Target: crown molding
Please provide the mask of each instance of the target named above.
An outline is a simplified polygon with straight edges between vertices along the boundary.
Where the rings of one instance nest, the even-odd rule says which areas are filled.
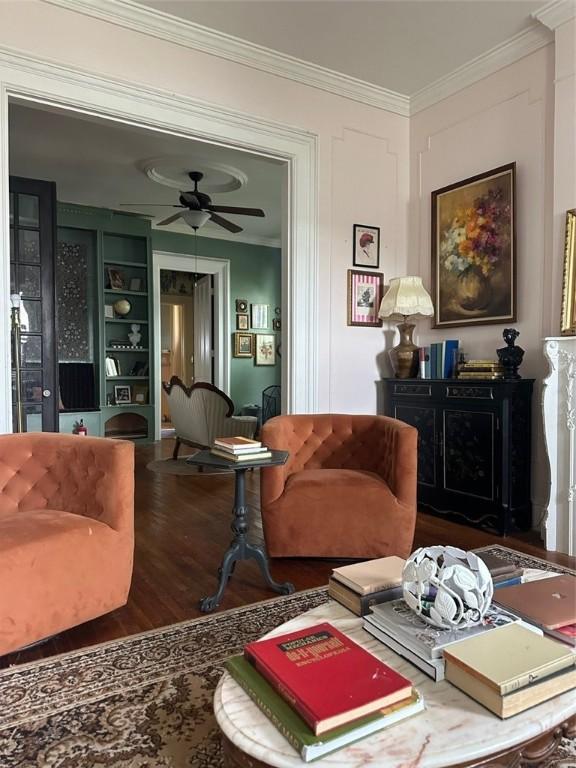
[[[254,235],[250,235],[243,233],[239,233],[232,238],[225,232],[220,233],[215,231],[209,232],[200,228],[197,234],[198,238],[215,239],[233,243],[240,242],[240,243],[273,248],[277,249],[281,249],[281,242],[280,238],[267,237]],[[164,226],[160,228],[152,224],[153,231],[158,232],[170,232],[168,233],[194,237],[193,233],[189,230],[189,232],[185,232],[180,228],[174,228]]]
[[[576,17],[576,0],[553,0],[531,15],[531,17],[540,22],[552,31],[564,23]]]
[[[410,96],[410,116],[429,107],[507,66],[551,43],[554,39],[552,33],[541,25],[535,23],[532,27],[517,34],[503,43],[498,45],[415,93]]]
[[[42,0],[48,3],[105,21],[185,47],[225,59],[335,94],[339,96],[404,116],[409,116],[409,100],[407,96],[341,73],[241,39],[139,4],[133,0]]]

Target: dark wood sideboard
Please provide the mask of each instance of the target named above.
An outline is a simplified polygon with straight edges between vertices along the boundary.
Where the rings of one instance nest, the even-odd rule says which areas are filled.
[[[505,535],[515,528],[529,529],[531,525],[531,402],[534,379],[522,379],[514,381],[488,380],[463,381],[456,379],[385,379],[380,382],[379,412],[406,422],[418,429],[418,502],[435,514],[477,526],[486,527]]]

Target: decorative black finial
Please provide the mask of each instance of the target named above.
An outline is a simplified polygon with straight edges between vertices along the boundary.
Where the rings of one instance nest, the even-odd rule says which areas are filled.
[[[507,346],[502,348],[497,349],[498,358],[504,369],[504,379],[521,379],[518,370],[522,362],[524,354],[524,350],[520,347],[515,346],[515,342],[520,333],[515,328],[506,328],[503,332],[503,338]]]

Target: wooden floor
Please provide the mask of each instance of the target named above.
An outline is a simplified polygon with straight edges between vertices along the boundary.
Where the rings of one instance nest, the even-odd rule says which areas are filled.
[[[0,658],[0,667],[41,658],[201,616],[198,606],[200,598],[215,592],[217,568],[232,536],[230,529],[234,475],[180,476],[160,474],[146,469],[147,463],[153,459],[171,455],[173,440],[165,440],[154,445],[137,447],[135,520],[136,542],[134,575],[128,604],[121,609],[66,632],[32,648]],[[504,538],[420,513],[418,517],[414,547],[435,544],[449,544],[469,549],[493,543],[497,543],[567,565],[574,565],[574,560],[563,555],[546,554],[537,535],[533,532]],[[265,588],[256,565],[252,561],[239,563],[228,586],[219,611],[273,597],[274,593]],[[286,559],[272,561],[272,574],[277,581],[291,580],[298,590],[324,585],[337,561]],[[259,543],[263,540],[258,505],[258,472],[248,473],[248,499],[251,506],[251,538]]]

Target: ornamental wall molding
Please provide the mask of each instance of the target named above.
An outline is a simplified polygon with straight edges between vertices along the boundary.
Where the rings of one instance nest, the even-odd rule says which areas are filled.
[[[553,17],[552,11],[541,19],[534,15],[533,25],[413,94],[403,94],[233,36],[140,4],[134,0],[43,0],[44,2],[105,21],[191,49],[212,55],[349,99],[406,117],[414,114],[442,100],[553,42],[554,36],[544,19]]]
[[[552,2],[547,3],[544,7],[531,14],[532,18],[540,22],[551,30],[554,30],[566,22],[576,17],[576,0],[552,0]]]

